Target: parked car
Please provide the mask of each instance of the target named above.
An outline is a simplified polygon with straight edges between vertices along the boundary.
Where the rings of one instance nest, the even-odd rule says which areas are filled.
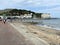
[[[18,17],[14,17],[11,19],[18,19]]]
[[[11,19],[11,17],[7,17],[7,19]]]
[[[2,18],[0,16],[0,21],[2,21]]]

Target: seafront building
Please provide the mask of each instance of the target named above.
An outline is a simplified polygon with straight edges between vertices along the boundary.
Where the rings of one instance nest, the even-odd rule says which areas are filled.
[[[50,13],[43,13],[41,16],[41,18],[51,18]]]
[[[32,14],[23,14],[25,15],[21,15],[20,18],[32,18]]]
[[[47,18],[51,18],[50,14],[48,13],[43,13],[40,15],[34,15],[31,13],[30,14],[26,14],[18,16],[6,16],[6,18],[9,17],[14,18],[12,17],[23,18],[32,18],[32,14],[33,16],[33,20],[34,19],[42,18],[40,19],[44,18],[43,19]],[[3,17],[4,16],[0,16],[2,19]]]
[[[38,15],[33,15],[33,19],[38,19],[39,18],[40,19],[51,18],[51,17],[50,13],[42,13]]]

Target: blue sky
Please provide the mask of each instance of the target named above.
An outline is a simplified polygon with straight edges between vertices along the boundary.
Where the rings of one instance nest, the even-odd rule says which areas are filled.
[[[48,13],[52,14],[51,15],[51,17],[59,17],[60,19],[60,0],[0,0],[0,9],[13,8],[24,9],[31,10],[35,12]]]

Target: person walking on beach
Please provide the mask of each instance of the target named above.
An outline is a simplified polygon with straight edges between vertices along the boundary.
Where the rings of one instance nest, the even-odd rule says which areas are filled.
[[[3,14],[3,22],[5,25],[6,21],[6,14]]]
[[[6,20],[7,19],[3,19],[3,23],[5,24]]]

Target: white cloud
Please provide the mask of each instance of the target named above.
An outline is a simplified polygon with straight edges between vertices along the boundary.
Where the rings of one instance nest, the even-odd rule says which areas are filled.
[[[5,0],[0,0],[0,8],[2,8],[13,7],[17,8],[21,7],[26,8],[31,8],[44,10],[52,8],[56,8],[57,6],[54,5],[60,5],[60,0],[9,0],[3,1]]]
[[[58,0],[5,0],[7,1],[1,0],[3,1],[0,0],[0,6],[2,3],[2,6],[7,5],[7,6],[10,5],[10,6],[16,4],[14,5],[18,5],[21,6],[19,5],[26,6],[31,6],[35,7],[46,6],[51,6],[60,4],[60,1]]]
[[[26,3],[28,3],[28,5],[37,6],[48,6],[58,4],[60,4],[60,1],[58,0],[25,0]]]
[[[26,0],[10,0],[11,2],[16,3],[20,3]]]

